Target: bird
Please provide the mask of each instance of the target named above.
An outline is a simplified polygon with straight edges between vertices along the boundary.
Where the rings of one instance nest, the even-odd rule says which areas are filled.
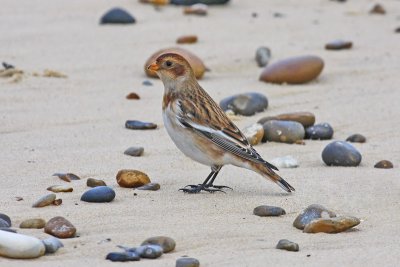
[[[146,67],[156,73],[163,83],[164,87],[164,93],[162,103],[162,110],[164,125],[171,139],[183,154],[195,161],[210,167],[211,171],[203,183],[188,185],[180,190],[186,193],[198,193],[202,191],[213,193],[225,189],[231,187],[213,184],[222,167],[226,165],[232,165],[251,170],[279,185],[282,189],[289,193],[295,190],[292,186],[276,173],[279,169],[263,159],[259,154],[249,143],[244,135],[219,106],[199,84],[189,63],[184,57],[176,53],[165,53],[158,56],[155,61]]]

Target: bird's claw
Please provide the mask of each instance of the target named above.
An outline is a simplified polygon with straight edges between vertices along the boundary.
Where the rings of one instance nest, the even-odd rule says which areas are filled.
[[[229,189],[233,191],[233,188],[227,186],[219,185],[207,185],[207,188],[211,188],[222,189]]]
[[[211,193],[220,192],[225,193],[227,193],[222,190],[218,189],[210,189],[205,186],[201,184],[199,185],[188,185],[183,188],[179,189],[179,191],[184,191],[182,192],[191,194],[200,193],[201,191],[205,191]],[[191,188],[186,188],[186,187],[190,187]]]

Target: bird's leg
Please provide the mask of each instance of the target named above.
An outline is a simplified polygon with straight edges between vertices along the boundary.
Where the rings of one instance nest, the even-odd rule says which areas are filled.
[[[211,192],[209,193],[220,192],[225,192],[219,189],[209,189],[207,185],[208,181],[215,175],[215,171],[213,169],[212,171],[205,180],[202,184],[194,185],[188,185],[184,188],[178,189],[186,193],[198,193],[202,191]],[[190,187],[191,188],[186,188],[186,187]]]
[[[224,189],[225,188],[233,190],[231,187],[220,185],[213,185],[214,181],[216,178],[218,174],[220,169],[221,169],[221,167],[216,171],[215,171],[210,181],[205,185],[207,189],[208,188]]]

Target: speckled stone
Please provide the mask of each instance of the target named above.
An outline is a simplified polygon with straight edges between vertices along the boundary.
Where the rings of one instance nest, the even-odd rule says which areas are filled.
[[[321,123],[309,127],[305,129],[305,139],[320,140],[328,140],[332,138],[334,133],[334,131],[330,124],[326,123]]]
[[[220,106],[224,111],[231,110],[236,114],[247,116],[251,116],[258,112],[264,111],[268,106],[268,99],[263,94],[252,92],[246,93],[235,95],[225,98],[220,102]]]
[[[293,223],[293,226],[301,230],[304,229],[305,226],[312,221],[316,219],[323,218],[329,218],[336,217],[335,213],[325,208],[324,206],[316,204],[314,204],[309,206],[303,211],[298,215]]]
[[[74,237],[76,232],[76,228],[69,221],[63,217],[59,216],[58,216],[49,220],[46,224],[44,229],[45,233],[46,233],[59,238],[69,238]]]
[[[325,164],[329,166],[358,166],[362,159],[361,155],[355,147],[350,144],[346,142],[340,141],[334,141],[326,146],[322,152],[322,158]]]

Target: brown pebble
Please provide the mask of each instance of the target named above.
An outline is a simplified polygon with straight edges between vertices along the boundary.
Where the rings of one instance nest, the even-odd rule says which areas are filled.
[[[46,189],[55,193],[64,192],[73,192],[73,188],[69,186],[57,185],[53,185],[55,186],[51,186]]]
[[[369,13],[372,14],[377,14],[382,15],[386,14],[386,10],[384,8],[381,4],[375,4],[372,8]]]
[[[142,186],[136,188],[136,189],[141,190],[156,191],[160,189],[160,184],[156,183],[150,183],[146,184]]]
[[[21,228],[36,229],[41,229],[45,227],[46,221],[40,218],[36,219],[29,219],[22,221],[19,227]]]
[[[366,137],[362,136],[364,135],[358,134],[354,134],[350,136],[345,140],[349,142],[361,143],[365,143],[366,141]]]
[[[327,219],[327,218],[316,219],[307,224],[304,229],[303,232],[308,233],[321,233],[319,232],[328,233],[338,233],[343,232],[351,228],[360,224],[360,220],[358,218],[350,216],[345,216],[347,217],[336,217]]]
[[[67,182],[71,182],[73,180],[80,180],[80,177],[72,173],[56,173],[54,174],[53,175],[53,176],[57,176],[61,179]]]
[[[51,219],[46,223],[44,231],[49,234],[59,238],[69,238],[74,237],[76,232],[76,228],[69,221],[63,217],[59,216],[58,216]]]
[[[242,132],[248,141],[252,146],[254,146],[260,143],[264,135],[264,129],[262,125],[258,123],[256,123],[254,124],[249,126],[245,128],[244,128]]]
[[[194,5],[187,7],[184,8],[183,13],[187,15],[196,15],[203,16],[207,15],[208,10],[208,6],[204,4],[194,4]]]
[[[116,180],[117,178],[117,183],[122,187],[130,188],[134,188],[142,186],[151,182],[147,174],[137,170],[121,170],[117,173]]]
[[[288,113],[280,114],[275,116],[271,116],[262,118],[258,121],[258,123],[263,124],[268,121],[271,120],[293,121],[295,121],[301,123],[305,128],[314,125],[315,121],[315,116],[313,113],[309,112],[291,112],[293,113]]]
[[[353,45],[351,41],[337,40],[330,42],[325,45],[325,49],[330,50],[337,50],[348,49],[352,48],[352,44]]]
[[[141,3],[145,3],[152,4],[156,6],[166,5],[169,4],[170,0],[140,0]]]
[[[145,70],[147,76],[156,78],[158,77],[155,72],[154,72],[150,70],[146,68],[155,61],[157,57],[165,53],[174,53],[178,54],[182,56],[188,61],[192,68],[197,79],[199,79],[203,76],[206,69],[204,64],[202,60],[197,56],[191,52],[185,49],[177,47],[171,47],[173,48],[169,48],[163,49],[158,51],[152,55],[150,57],[146,62],[144,66],[144,70]]]
[[[106,186],[107,186],[105,182],[102,180],[92,178],[88,178],[86,183],[88,187]]]
[[[133,100],[139,100],[140,98],[140,96],[134,92],[129,93],[126,97],[126,99]]]
[[[53,201],[52,204],[56,206],[58,206],[62,204],[62,199],[57,199]]]
[[[189,44],[196,43],[198,41],[198,37],[195,35],[187,35],[179,37],[176,41],[178,44]]]
[[[324,66],[324,62],[320,57],[314,56],[300,56],[286,59],[267,66],[262,72],[259,79],[264,82],[282,84],[282,83],[295,84],[301,84],[306,83],[318,77],[322,70]]]
[[[157,236],[149,238],[142,242],[141,246],[148,245],[158,245],[162,247],[163,251],[163,253],[167,253],[172,251],[174,250],[176,246],[176,242],[171,238],[166,236]]]
[[[393,168],[393,163],[387,160],[382,160],[378,162],[374,165],[374,168],[389,169]]]

